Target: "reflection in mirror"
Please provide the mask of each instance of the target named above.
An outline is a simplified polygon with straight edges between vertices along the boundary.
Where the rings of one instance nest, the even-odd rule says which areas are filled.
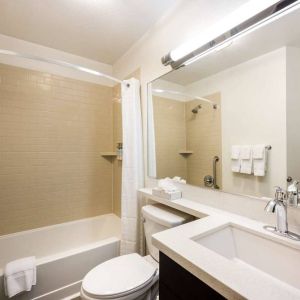
[[[300,178],[300,159],[298,155],[300,151],[299,127],[300,91],[300,12],[297,10],[254,32],[235,41],[226,47],[180,69],[173,71],[150,83],[148,89],[148,164],[149,176],[157,178],[178,177],[189,184],[210,188],[221,189],[228,192],[258,196],[272,196],[274,185],[285,186],[287,177]]]
[[[167,90],[152,88],[154,120],[156,136],[156,159],[157,167],[156,169],[158,178],[171,177],[178,176],[187,180],[191,184],[200,185],[204,185],[204,177],[211,174],[214,156],[221,157],[221,127],[220,116],[221,118],[220,93],[215,93],[198,99],[184,94],[177,94],[174,101],[174,94]],[[217,179],[216,183],[221,187],[221,168],[217,168]],[[162,86],[165,82],[158,80],[153,86],[160,85]],[[170,158],[173,163],[169,164]]]

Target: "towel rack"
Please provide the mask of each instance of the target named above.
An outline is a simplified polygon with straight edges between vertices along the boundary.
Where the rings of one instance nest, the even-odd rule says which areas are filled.
[[[265,147],[266,150],[271,150],[272,148],[272,146],[270,145],[268,145],[266,146]]]

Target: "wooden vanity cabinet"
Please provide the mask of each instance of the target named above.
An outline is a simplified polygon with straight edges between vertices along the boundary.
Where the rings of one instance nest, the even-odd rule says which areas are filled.
[[[224,297],[182,267],[160,251],[160,257],[159,266],[160,270],[159,279],[159,300],[214,300],[225,299]]]

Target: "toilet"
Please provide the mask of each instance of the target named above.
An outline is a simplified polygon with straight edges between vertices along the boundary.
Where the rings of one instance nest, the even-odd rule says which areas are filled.
[[[158,293],[158,270],[159,252],[157,248],[152,245],[151,236],[156,233],[182,224],[192,220],[191,216],[184,213],[159,204],[153,205],[147,205],[142,208],[142,214],[144,222],[144,226],[147,248],[149,255],[143,257],[136,253],[120,256],[109,260],[100,264],[87,273],[83,280],[81,288],[81,299],[88,300],[100,300],[104,299],[119,300],[155,300]]]

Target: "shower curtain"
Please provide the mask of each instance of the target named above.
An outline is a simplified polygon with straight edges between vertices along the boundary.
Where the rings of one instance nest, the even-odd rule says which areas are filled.
[[[132,79],[124,81],[122,84],[122,116],[123,138],[123,152],[122,175],[121,213],[122,230],[121,245],[121,254],[126,254],[136,252],[139,250],[139,210],[138,189],[142,188],[144,181],[143,158],[142,122],[140,98],[140,85],[137,79],[132,78]]]

